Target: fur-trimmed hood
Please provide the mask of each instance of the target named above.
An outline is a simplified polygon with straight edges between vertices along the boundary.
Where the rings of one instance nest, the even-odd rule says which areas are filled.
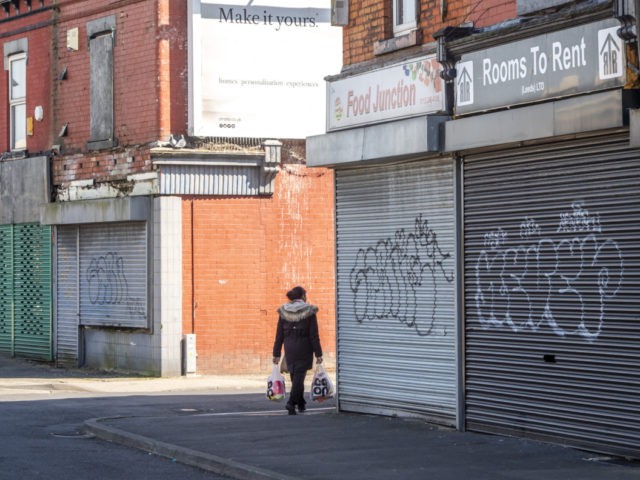
[[[278,310],[278,314],[285,320],[291,322],[298,322],[317,313],[318,311],[318,307],[307,303],[302,300],[297,300],[284,304]]]

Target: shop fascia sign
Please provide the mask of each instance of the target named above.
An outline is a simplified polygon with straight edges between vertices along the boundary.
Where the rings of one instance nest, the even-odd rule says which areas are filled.
[[[443,82],[440,76],[441,67],[434,55],[417,58],[405,63],[401,63],[328,83],[327,130],[330,131],[438,112],[444,110]]]
[[[616,34],[621,25],[613,18],[500,46],[464,55],[456,66],[456,114],[464,114],[618,87],[625,85],[626,71],[625,48],[623,40]]]

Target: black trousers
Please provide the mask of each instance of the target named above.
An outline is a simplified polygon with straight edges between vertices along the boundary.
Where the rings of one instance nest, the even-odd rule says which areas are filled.
[[[288,365],[291,381],[291,387],[289,399],[287,403],[294,406],[296,405],[304,407],[306,403],[304,396],[304,384],[307,371],[307,362],[296,362]]]

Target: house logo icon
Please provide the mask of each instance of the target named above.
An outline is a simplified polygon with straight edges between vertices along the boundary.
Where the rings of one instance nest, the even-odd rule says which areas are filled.
[[[623,46],[623,42],[617,34],[618,26],[612,28],[604,29],[598,31],[598,49],[599,79],[603,80],[621,77],[623,74],[623,59],[624,55]]]
[[[456,68],[457,72],[456,85],[456,104],[458,107],[468,105],[472,105],[474,102],[473,69],[473,61],[464,62],[458,63]]]

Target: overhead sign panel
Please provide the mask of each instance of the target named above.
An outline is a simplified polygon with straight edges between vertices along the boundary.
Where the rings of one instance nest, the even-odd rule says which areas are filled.
[[[295,138],[324,133],[326,124],[326,88],[324,77],[339,72],[342,64],[342,29],[331,25],[330,0],[229,0],[224,3],[196,0],[190,0],[190,45],[191,51],[190,80],[190,133],[199,136]]]
[[[329,84],[328,105],[328,131],[398,119],[438,112],[444,109],[443,81],[440,77],[440,65],[433,56],[428,56],[335,81]]]
[[[626,80],[625,45],[617,33],[620,25],[616,19],[610,19],[532,38],[464,55],[456,66],[456,114],[462,114],[475,112],[623,86]]]

